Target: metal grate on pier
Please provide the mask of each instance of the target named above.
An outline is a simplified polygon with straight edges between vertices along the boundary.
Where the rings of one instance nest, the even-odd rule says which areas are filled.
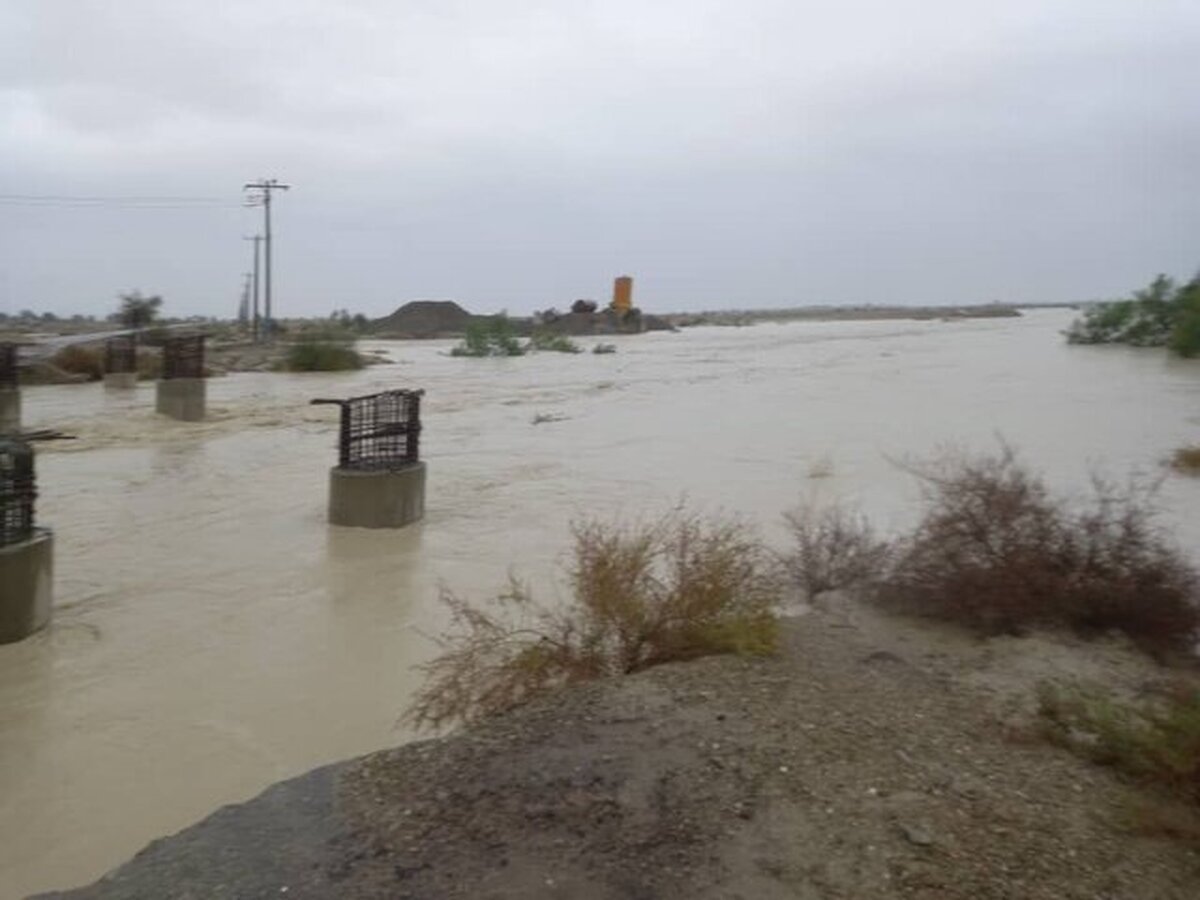
[[[28,540],[32,533],[34,524],[34,501],[36,497],[33,449],[24,441],[8,438],[0,438],[0,547]]]
[[[193,335],[168,338],[163,345],[163,368],[162,377],[166,379],[189,378],[204,378],[204,359],[205,335]]]
[[[424,390],[395,390],[347,399],[313,399],[312,404],[336,404],[340,406],[339,467],[358,470],[393,470],[416,464],[419,460],[419,441],[421,429],[420,404]]]

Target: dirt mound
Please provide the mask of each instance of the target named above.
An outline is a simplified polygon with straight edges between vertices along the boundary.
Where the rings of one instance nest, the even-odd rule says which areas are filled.
[[[430,338],[458,336],[464,333],[468,325],[475,317],[453,301],[418,300],[406,303],[390,315],[374,321],[371,326],[380,336],[413,338]]]

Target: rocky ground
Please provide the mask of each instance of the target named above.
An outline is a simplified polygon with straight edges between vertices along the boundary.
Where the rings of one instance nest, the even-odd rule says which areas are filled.
[[[1081,898],[1195,899],[1200,878],[1200,852],[1178,839],[1130,833],[1127,812],[1148,795],[1112,775],[1038,739],[1029,725],[1031,685],[1044,678],[1117,682],[1136,692],[1165,674],[1118,641],[1089,644],[1049,637],[984,641],[879,615],[844,600],[789,621],[784,652],[770,660],[711,658],[567,691],[448,737],[401,747],[305,775],[150,848],[92,888],[50,896],[78,898],[290,897],[628,900],[822,898]]]

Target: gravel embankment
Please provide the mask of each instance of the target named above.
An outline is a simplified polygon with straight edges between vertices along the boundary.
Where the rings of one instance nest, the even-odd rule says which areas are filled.
[[[91,888],[51,896],[78,898],[442,898],[617,900],[737,898],[966,898],[1195,900],[1200,879],[1200,855],[1180,842],[1128,834],[1120,828],[1121,814],[1139,794],[1109,773],[1034,739],[1014,722],[1024,682],[1045,675],[1046,638],[990,646],[842,607],[789,622],[785,652],[771,660],[708,659],[564,692],[450,737],[405,746],[302,776],[147,849],[125,867]],[[1113,677],[1155,678],[1153,667],[1112,646],[1073,646],[1067,641],[1057,654],[1111,660]]]

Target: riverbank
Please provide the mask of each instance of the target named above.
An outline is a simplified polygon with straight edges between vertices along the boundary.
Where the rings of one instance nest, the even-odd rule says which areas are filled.
[[[1200,852],[1175,838],[1131,833],[1127,812],[1147,796],[1112,775],[1036,738],[1031,722],[1034,685],[1043,680],[1082,680],[1130,691],[1142,690],[1166,673],[1119,641],[1088,643],[1055,635],[977,641],[957,631],[894,618],[843,599],[788,621],[784,651],[772,659],[712,658],[567,690],[448,737],[416,743],[311,772],[155,844],[93,887],[44,897],[101,900],[141,897],[542,898],[945,898],[1191,898],[1200,872]]]

